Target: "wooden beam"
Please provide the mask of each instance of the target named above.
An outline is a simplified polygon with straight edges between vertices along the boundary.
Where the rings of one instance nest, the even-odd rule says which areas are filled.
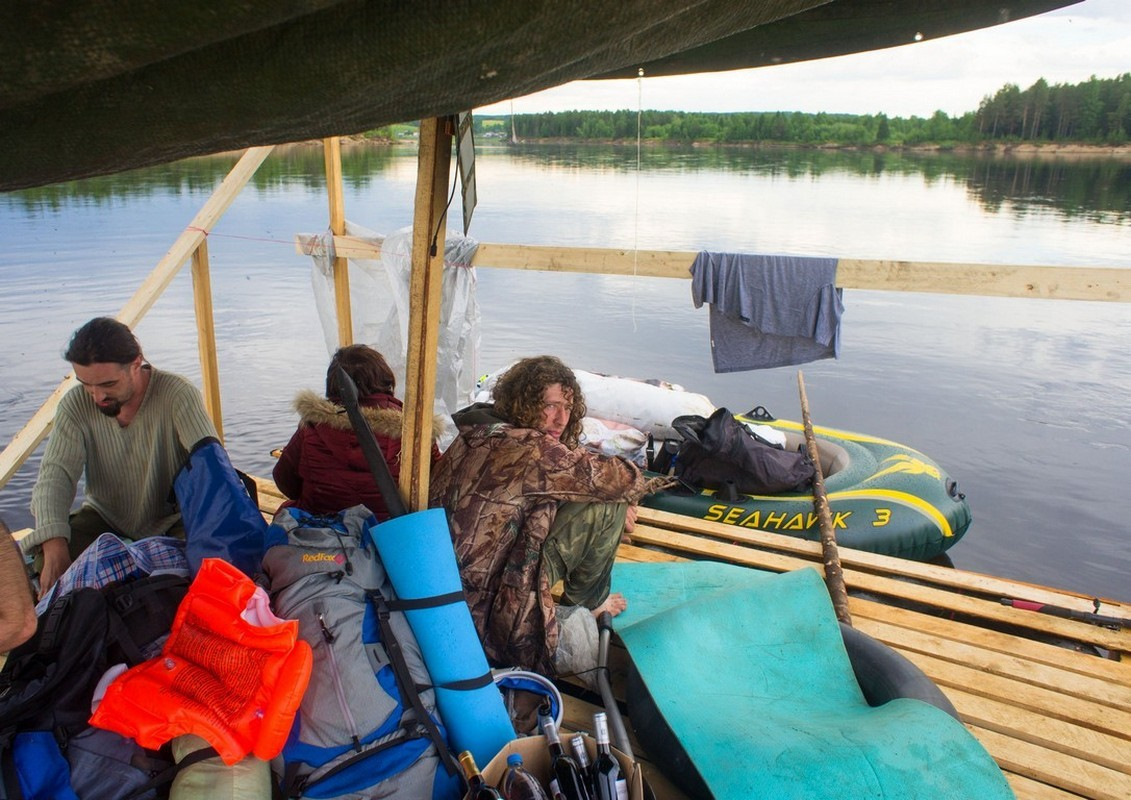
[[[1131,302],[1131,270],[1115,268],[1071,267],[1046,267],[876,260],[840,259],[838,263],[837,284],[847,288],[971,295],[1073,300],[1094,300],[1116,302]]]
[[[340,137],[331,137],[324,140],[324,156],[330,218],[330,228],[336,239],[345,234],[345,220]],[[339,346],[346,346],[353,343],[352,315],[347,256],[335,253],[332,264],[335,292],[335,303]]]
[[[1080,795],[1057,788],[1007,770],[1003,771],[1017,800],[1080,800]],[[978,732],[974,731],[976,737]]]
[[[118,313],[117,318],[132,329],[140,320],[171,282],[185,262],[204,240],[216,222],[232,203],[243,187],[270,153],[273,145],[248,149],[182,232],[131,298]],[[0,454],[0,487],[5,484],[43,440],[50,430],[59,400],[74,384],[74,374],[68,374],[26,424],[13,438]]]
[[[1109,766],[1131,763],[1131,742],[1125,738],[1131,724],[1131,713],[1107,707],[1101,702],[1073,697],[1060,691],[1033,686],[1026,682],[986,673],[981,669],[928,654],[900,651],[941,686],[956,705],[960,693],[969,705],[976,705],[976,699],[990,703],[1000,703],[1008,707],[1009,712],[988,713],[982,710],[980,717],[959,708],[966,721],[1004,731],[1014,726],[1013,737],[1064,749],[1069,745],[1067,734],[1077,726],[1084,731],[1076,737],[1091,740],[1091,746],[1083,746],[1074,754],[1082,756],[1090,750],[1095,754],[1098,762],[1107,761]],[[1044,720],[1043,725],[1035,725],[1035,715]],[[1065,736],[1049,734],[1056,729],[1063,731]],[[1015,723],[1017,717],[1023,718],[1025,722]]]
[[[1114,770],[1030,743],[1019,741],[998,732],[979,728],[973,732],[996,760],[1001,768],[1072,793],[1076,796],[1091,798],[1095,800],[1124,800],[1131,795],[1131,777],[1124,771]]]
[[[851,590],[907,601],[961,615],[966,615],[995,624],[1009,625],[1068,640],[1085,641],[1117,653],[1131,653],[1131,630],[1115,631],[1076,621],[1008,608],[995,601],[958,595],[948,590],[897,579],[886,575],[859,572],[853,569],[845,569],[845,580]],[[633,543],[661,547],[672,552],[689,554],[693,558],[719,560],[775,571],[786,571],[808,566],[816,567],[812,560],[756,549],[733,543],[642,525],[639,520],[632,536]]]
[[[63,395],[77,384],[73,371],[65,377],[23,427],[16,434],[0,454],[0,486],[4,486],[46,437],[52,425],[56,408]]]
[[[944,294],[1117,302],[1131,302],[1131,268],[1003,265],[853,259],[838,260],[837,283],[840,288]],[[478,267],[650,277],[690,279],[690,267],[697,253],[689,251],[656,251],[516,245],[484,242],[480,244],[471,265]],[[335,236],[335,252],[342,257],[379,258],[380,246],[354,237]]]
[[[180,235],[166,254],[118,314],[116,318],[133,329],[166,288],[192,253],[211,231],[216,222],[226,211],[247,182],[271,152],[273,145],[248,149]]]
[[[951,568],[858,550],[844,549],[842,563],[859,571],[910,579],[916,582],[952,588],[964,593],[975,593],[994,598],[1016,598],[1065,607],[1084,612],[1094,611],[1092,596]],[[768,531],[703,520],[641,506],[638,519],[643,523],[710,537],[760,548],[795,554],[817,562],[820,558],[820,543]],[[1131,618],[1131,605],[1104,599],[1101,613],[1112,616]]]
[[[1122,712],[1127,720],[1127,731],[1131,731],[1131,686],[1120,681],[1127,679],[1126,668],[1120,676],[1118,669],[1105,669],[1110,664],[1120,664],[1093,655],[1058,647],[1059,653],[1021,648],[1006,652],[1001,651],[991,637],[983,638],[968,626],[959,632],[952,627],[936,626],[933,620],[925,624],[921,617],[885,620],[883,604],[865,605],[859,629],[910,657],[913,653],[942,658],[961,666],[979,670],[987,680],[996,676],[1027,684],[1038,690],[1056,690],[1058,698],[1078,698],[1099,704],[1112,713]],[[1038,642],[1047,648],[1056,646]]]
[[[193,253],[191,270],[199,356],[202,376],[202,392],[205,409],[212,419],[220,440],[224,440],[214,320],[207,243],[204,239]]]
[[[924,613],[858,597],[850,597],[850,607],[862,630],[899,649],[913,650],[919,648],[904,633],[896,634],[893,630],[921,631],[940,640],[944,646],[934,653],[944,653],[957,659],[963,658],[964,646],[976,647],[987,652],[987,659],[994,659],[998,670],[1009,669],[998,657],[1021,658],[1031,664],[1042,666],[1035,672],[1026,671],[1027,680],[1039,684],[1045,667],[1052,667],[1060,675],[1067,672],[1098,679],[1123,687],[1131,686],[1131,670],[1126,659],[1118,661],[1102,658],[1055,644],[1056,639],[1034,640],[1016,628],[1014,634],[991,629],[979,620],[972,618],[966,621],[947,619],[937,611]],[[1077,680],[1073,682],[1074,691],[1084,691],[1088,685]]]
[[[518,269],[533,269],[557,272],[573,272],[691,279],[690,268],[697,254],[691,251],[634,251],[630,249],[579,248],[481,243],[472,264],[478,266]]]
[[[411,260],[410,307],[406,361],[406,379],[401,453],[400,488],[409,510],[421,510],[428,506],[429,476],[440,316],[442,276],[446,233],[446,206],[452,146],[452,128],[450,118],[422,120],[420,128],[418,162]]]

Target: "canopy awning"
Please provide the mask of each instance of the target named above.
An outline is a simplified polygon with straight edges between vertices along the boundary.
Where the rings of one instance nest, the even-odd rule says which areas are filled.
[[[18,189],[233,149],[357,133],[391,123],[452,114],[578,79],[635,76],[641,66],[648,75],[685,74],[763,66],[883,48],[994,25],[1071,4],[1079,0],[699,0],[597,0],[480,2],[361,0],[203,0],[193,3],[153,3],[148,0],[78,0],[66,3],[6,3],[0,10],[0,190]]]

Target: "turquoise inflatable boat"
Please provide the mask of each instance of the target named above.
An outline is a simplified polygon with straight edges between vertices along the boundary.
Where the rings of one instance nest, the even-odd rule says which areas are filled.
[[[970,508],[957,483],[933,459],[907,446],[881,438],[814,425],[824,482],[839,546],[921,561],[937,560],[965,534],[972,520]],[[820,530],[811,492],[764,495],[731,494],[711,489],[682,486],[644,498],[643,505],[696,518],[819,541]],[[736,414],[740,422],[768,426],[784,434],[788,451],[805,446],[802,423],[776,419],[761,413]]]

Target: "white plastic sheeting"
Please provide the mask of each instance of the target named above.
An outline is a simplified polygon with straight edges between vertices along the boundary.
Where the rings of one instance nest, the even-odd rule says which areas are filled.
[[[385,237],[347,220],[346,235],[363,239],[379,247],[381,254],[379,259],[349,258],[349,275],[354,342],[367,344],[383,354],[396,376],[399,394],[403,397],[408,343],[409,302],[412,236],[411,228],[404,228]],[[479,244],[475,239],[450,232],[446,238],[442,287],[441,324],[438,344],[435,412],[447,416],[469,403],[474,392],[480,339],[480,315],[476,295],[476,273],[470,262]],[[329,356],[338,348],[338,341],[334,294],[332,238],[328,233],[318,236],[299,237],[305,252],[313,257],[312,282],[314,296]]]
[[[704,395],[687,391],[680,386],[661,380],[644,380],[594,373],[571,367],[585,399],[589,417],[619,423],[660,439],[681,439],[671,426],[672,420],[681,415],[697,415],[709,417],[716,408],[712,401]],[[512,365],[480,377],[476,401],[489,402],[496,380]],[[594,427],[591,431],[595,436],[597,431]]]

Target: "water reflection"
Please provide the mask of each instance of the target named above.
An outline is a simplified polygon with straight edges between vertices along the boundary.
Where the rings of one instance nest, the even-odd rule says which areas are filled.
[[[1029,209],[1053,209],[1066,219],[1081,218],[1097,222],[1125,222],[1131,219],[1131,162],[1109,157],[1050,158],[1045,156],[999,155],[983,153],[949,153],[761,147],[702,147],[664,148],[645,146],[640,152],[640,167],[648,172],[718,170],[798,179],[827,177],[835,172],[865,178],[887,175],[921,176],[926,186],[946,179],[967,186],[972,197],[990,214],[1009,209],[1014,213],[1024,213]],[[561,145],[522,145],[512,149],[515,159],[532,165],[636,171],[637,153],[635,146]]]
[[[885,176],[921,177],[925,186],[948,180],[964,186],[987,213],[1023,215],[1033,210],[1054,211],[1063,219],[1117,224],[1131,220],[1131,162],[1109,157],[1053,158],[1035,156],[763,147],[643,147],[638,166],[649,173],[726,172],[797,180],[827,178],[838,173],[864,179]],[[108,204],[115,200],[161,193],[186,194],[210,190],[227,174],[239,154],[224,154],[5,194],[2,201],[35,210],[55,210],[72,203]],[[557,144],[526,144],[505,149],[507,157],[517,164],[545,170],[569,170],[634,172],[638,167],[636,146]],[[279,147],[254,176],[250,185],[261,192],[290,185],[319,190],[324,187],[323,151],[318,142]],[[355,191],[368,187],[409,151],[404,146],[344,145],[343,177],[346,187]],[[488,157],[500,148],[482,147],[481,152]]]
[[[1,194],[0,202],[33,211],[57,211],[65,206],[78,204],[111,205],[116,201],[141,198],[160,194],[187,195],[212,191],[238,161],[242,152],[187,159],[163,165]],[[324,191],[325,177],[323,149],[319,142],[278,147],[250,179],[249,187],[261,192],[295,186]],[[382,175],[405,152],[405,148],[362,145],[346,145],[343,161],[343,183],[354,190],[365,188]]]
[[[982,158],[972,160],[966,179],[972,195],[978,199],[986,211],[996,213],[1010,205],[1017,215],[1035,209],[1053,209],[1064,219],[1081,219],[1100,223],[1125,222],[1131,219],[1131,164],[1125,161],[1101,158],[1070,161],[1024,158]]]

